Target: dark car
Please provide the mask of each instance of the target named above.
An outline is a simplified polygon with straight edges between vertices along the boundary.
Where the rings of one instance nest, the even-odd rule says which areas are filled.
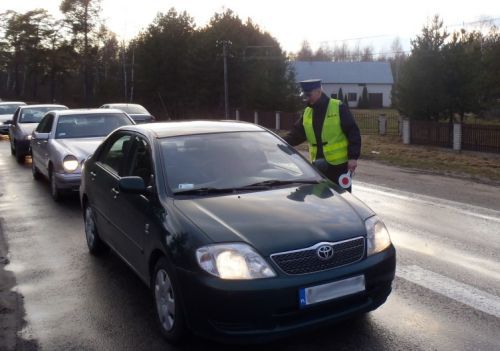
[[[119,109],[123,111],[129,115],[137,124],[154,122],[155,118],[149,113],[149,111],[141,105],[137,104],[123,103],[110,103],[108,104],[104,104],[99,108],[104,108]]]
[[[395,251],[385,226],[373,211],[348,192],[341,190],[315,170],[308,161],[280,138],[261,127],[248,123],[196,121],[160,123],[123,127],[113,132],[84,164],[80,194],[84,216],[86,240],[90,253],[98,254],[109,247],[130,266],[152,290],[161,331],[168,340],[179,340],[188,329],[206,337],[226,340],[230,338],[261,340],[315,327],[374,310],[387,300],[395,272]]]

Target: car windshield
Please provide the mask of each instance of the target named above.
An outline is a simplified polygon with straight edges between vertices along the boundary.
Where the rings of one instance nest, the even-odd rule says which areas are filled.
[[[114,108],[116,108],[121,110],[129,114],[149,114],[147,110],[143,107],[139,105],[115,105],[111,107]]]
[[[297,182],[321,181],[321,176],[295,150],[268,132],[233,132],[209,134],[182,136],[162,139],[160,143],[166,171],[167,184],[174,193],[200,189],[218,190],[222,189],[249,188],[258,184],[268,186]]]
[[[96,113],[94,114],[80,114],[60,116],[57,123],[56,134],[55,139],[77,138],[85,138],[106,136],[113,130],[122,126],[133,124],[125,114],[117,113]]]
[[[24,108],[23,108],[18,122],[21,123],[39,123],[44,116],[48,111],[52,111],[65,109],[67,109],[63,107],[51,106],[46,106],[42,107]]]
[[[0,105],[0,115],[13,115],[15,112],[18,106],[20,106],[20,104],[3,104],[5,105]]]

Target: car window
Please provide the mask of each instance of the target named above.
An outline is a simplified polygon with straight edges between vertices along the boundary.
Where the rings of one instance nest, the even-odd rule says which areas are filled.
[[[114,130],[122,126],[132,124],[131,120],[123,113],[95,113],[91,114],[78,114],[61,116],[58,121],[56,131],[56,139],[79,138],[99,137],[106,136]]]
[[[99,161],[120,176],[124,175],[123,168],[123,162],[129,152],[132,145],[132,136],[128,134],[124,135],[122,135],[117,137],[117,139],[111,140],[109,144],[105,147],[103,152],[99,155]]]
[[[150,146],[144,138],[140,137],[135,137],[134,150],[130,158],[131,164],[129,175],[132,176],[138,176],[142,178],[147,186],[151,185],[153,172],[152,160],[151,155]]]
[[[273,180],[288,182],[298,180],[317,180],[321,179],[315,170],[293,149],[271,134],[266,132],[234,132],[232,133],[215,133],[211,134],[182,136],[162,139],[160,144],[168,185],[173,192],[204,187],[228,188],[244,186],[264,181]]]
[[[17,121],[19,114],[20,108],[18,107],[15,112],[12,119],[13,120],[13,124],[17,123]]]
[[[6,115],[10,114],[10,115],[14,114],[19,104],[3,104],[5,105],[0,105],[0,115]]]
[[[44,107],[23,108],[20,114],[19,119],[19,123],[39,123],[47,112],[49,111],[65,109],[67,108],[62,107],[46,106],[42,106]]]
[[[50,114],[48,114],[43,118],[39,124],[36,129],[36,132],[43,133],[49,133],[51,132],[54,118],[54,115]]]

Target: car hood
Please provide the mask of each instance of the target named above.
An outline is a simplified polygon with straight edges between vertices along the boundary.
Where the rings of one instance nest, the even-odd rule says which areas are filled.
[[[0,114],[0,123],[2,123],[8,120],[12,119],[13,115],[14,114]]]
[[[23,135],[29,135],[35,130],[38,125],[38,123],[19,123],[18,125],[19,129]]]
[[[366,234],[364,220],[374,213],[360,202],[351,201],[328,186],[328,182],[318,184],[281,188],[263,191],[175,200],[175,206],[196,225],[214,242],[245,242],[256,248],[262,255],[267,256],[273,253],[303,248],[325,241],[338,241]]]
[[[53,139],[54,144],[61,153],[63,153],[63,149],[67,154],[71,154],[78,158],[80,161],[85,159],[94,152],[104,139],[104,137],[100,137],[96,138],[85,138],[57,139]]]

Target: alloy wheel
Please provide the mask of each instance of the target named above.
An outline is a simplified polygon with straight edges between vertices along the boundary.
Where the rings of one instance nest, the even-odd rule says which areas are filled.
[[[161,324],[165,331],[170,331],[174,327],[175,319],[175,300],[173,288],[170,278],[167,273],[165,269],[159,269],[157,272],[155,282],[155,294],[156,306],[158,314]]]

